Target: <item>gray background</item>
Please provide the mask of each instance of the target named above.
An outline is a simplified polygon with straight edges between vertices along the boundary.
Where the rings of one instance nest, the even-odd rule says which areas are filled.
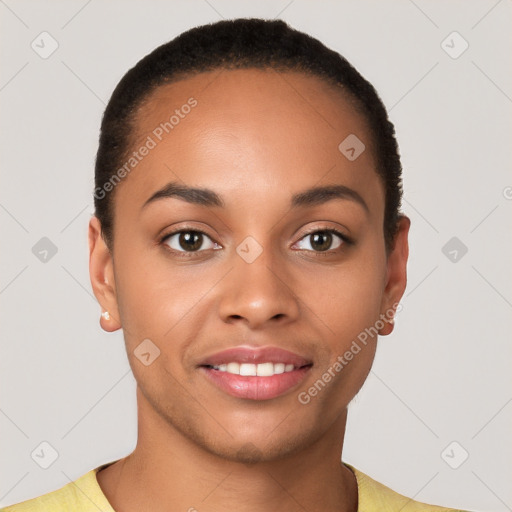
[[[92,212],[93,166],[101,114],[113,88],[125,71],[149,51],[194,25],[241,16],[278,17],[315,36],[344,55],[377,87],[395,123],[403,159],[405,188],[404,212],[412,218],[409,283],[393,335],[381,339],[372,374],[351,406],[344,459],[384,483],[418,500],[484,511],[512,511],[512,450],[510,435],[512,415],[511,264],[512,177],[510,173],[512,129],[511,1],[341,1],[337,2],[273,1],[78,1],[56,2],[0,0],[1,30],[1,160],[0,225],[2,236],[0,275],[1,352],[0,463],[0,506],[55,490],[102,463],[124,456],[136,446],[135,386],[120,333],[106,334],[98,327],[100,309],[92,294],[88,275],[87,224]],[[52,455],[44,440],[60,454],[47,470],[31,453],[36,450]],[[47,31],[60,46],[45,60],[31,48],[32,41],[48,50],[52,42],[40,32]],[[48,237],[59,251],[40,262],[42,246],[35,246],[42,237]],[[456,30],[470,47],[456,59],[465,42],[451,33]],[[456,245],[442,249],[452,237],[457,237]]]

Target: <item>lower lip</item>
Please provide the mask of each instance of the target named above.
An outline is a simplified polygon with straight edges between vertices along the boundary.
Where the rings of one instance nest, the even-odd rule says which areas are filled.
[[[242,376],[205,367],[199,367],[209,380],[219,388],[228,394],[235,397],[252,400],[269,400],[280,396],[286,393],[299,384],[305,377],[311,366],[307,366],[288,372],[267,377],[249,376]]]

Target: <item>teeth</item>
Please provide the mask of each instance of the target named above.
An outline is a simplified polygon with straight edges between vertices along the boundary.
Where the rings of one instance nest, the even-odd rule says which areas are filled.
[[[295,367],[293,364],[276,363],[268,362],[258,364],[246,363],[231,362],[226,364],[222,364],[218,366],[211,367],[216,370],[242,376],[259,376],[266,377],[293,371]]]
[[[257,374],[257,366],[254,364],[243,363],[241,364],[240,365],[240,369],[239,374],[242,376],[256,376]]]
[[[256,365],[256,372],[257,376],[270,376],[274,375],[274,364],[269,362],[268,363],[264,363]]]
[[[278,363],[274,364],[274,374],[280,374],[284,373],[285,369],[285,364],[283,363]]]
[[[240,374],[240,364],[236,362],[231,362],[226,365],[226,371],[229,373],[236,374]],[[220,371],[220,367],[216,369],[219,369]]]

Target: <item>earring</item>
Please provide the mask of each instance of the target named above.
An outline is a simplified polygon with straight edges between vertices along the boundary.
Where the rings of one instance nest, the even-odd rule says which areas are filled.
[[[103,312],[102,311],[101,315],[104,319],[108,321],[111,318],[109,312],[107,311]]]
[[[383,336],[391,334],[393,332],[395,325],[395,319],[394,317],[383,319],[382,317],[385,315],[381,315],[381,319],[376,322],[380,322],[381,326],[378,330],[379,335]]]

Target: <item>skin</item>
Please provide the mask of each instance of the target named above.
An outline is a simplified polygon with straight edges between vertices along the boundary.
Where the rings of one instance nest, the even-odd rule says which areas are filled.
[[[106,332],[123,328],[129,361],[137,382],[138,438],[134,452],[97,474],[99,485],[116,511],[217,510],[298,510],[357,511],[357,489],[354,474],[340,462],[348,405],[364,383],[374,360],[376,336],[305,406],[298,401],[298,394],[312,386],[361,333],[402,298],[406,284],[409,218],[402,216],[393,251],[386,255],[383,231],[384,187],[375,170],[371,138],[365,120],[338,90],[318,79],[297,73],[254,70],[213,71],[158,88],[138,111],[136,139],[142,141],[177,108],[193,96],[199,102],[115,190],[114,241],[111,252],[102,238],[98,218],[92,217],[89,229],[91,283],[102,310],[110,312],[110,320],[100,319]],[[279,346],[313,360],[313,366],[301,384],[278,398],[260,401],[231,397],[211,384],[196,367],[208,355],[242,344],[253,346]],[[206,207],[167,197],[142,207],[146,200],[170,181],[211,189],[224,199],[225,207]],[[357,191],[369,209],[350,199],[334,199],[317,205],[290,209],[291,196],[314,186],[343,185]],[[187,258],[176,255],[186,253],[175,235],[172,248],[160,237],[178,230],[200,230],[207,233],[200,251]],[[340,239],[333,235],[331,251],[317,251],[309,230],[337,229],[355,241],[338,247]],[[366,144],[366,150],[354,161],[349,161],[337,147],[352,132]],[[147,367],[134,356],[135,348],[147,337],[160,349],[160,356]],[[235,249],[249,235],[262,246],[262,254],[249,265]],[[394,327],[387,322],[378,334],[388,335]]]

